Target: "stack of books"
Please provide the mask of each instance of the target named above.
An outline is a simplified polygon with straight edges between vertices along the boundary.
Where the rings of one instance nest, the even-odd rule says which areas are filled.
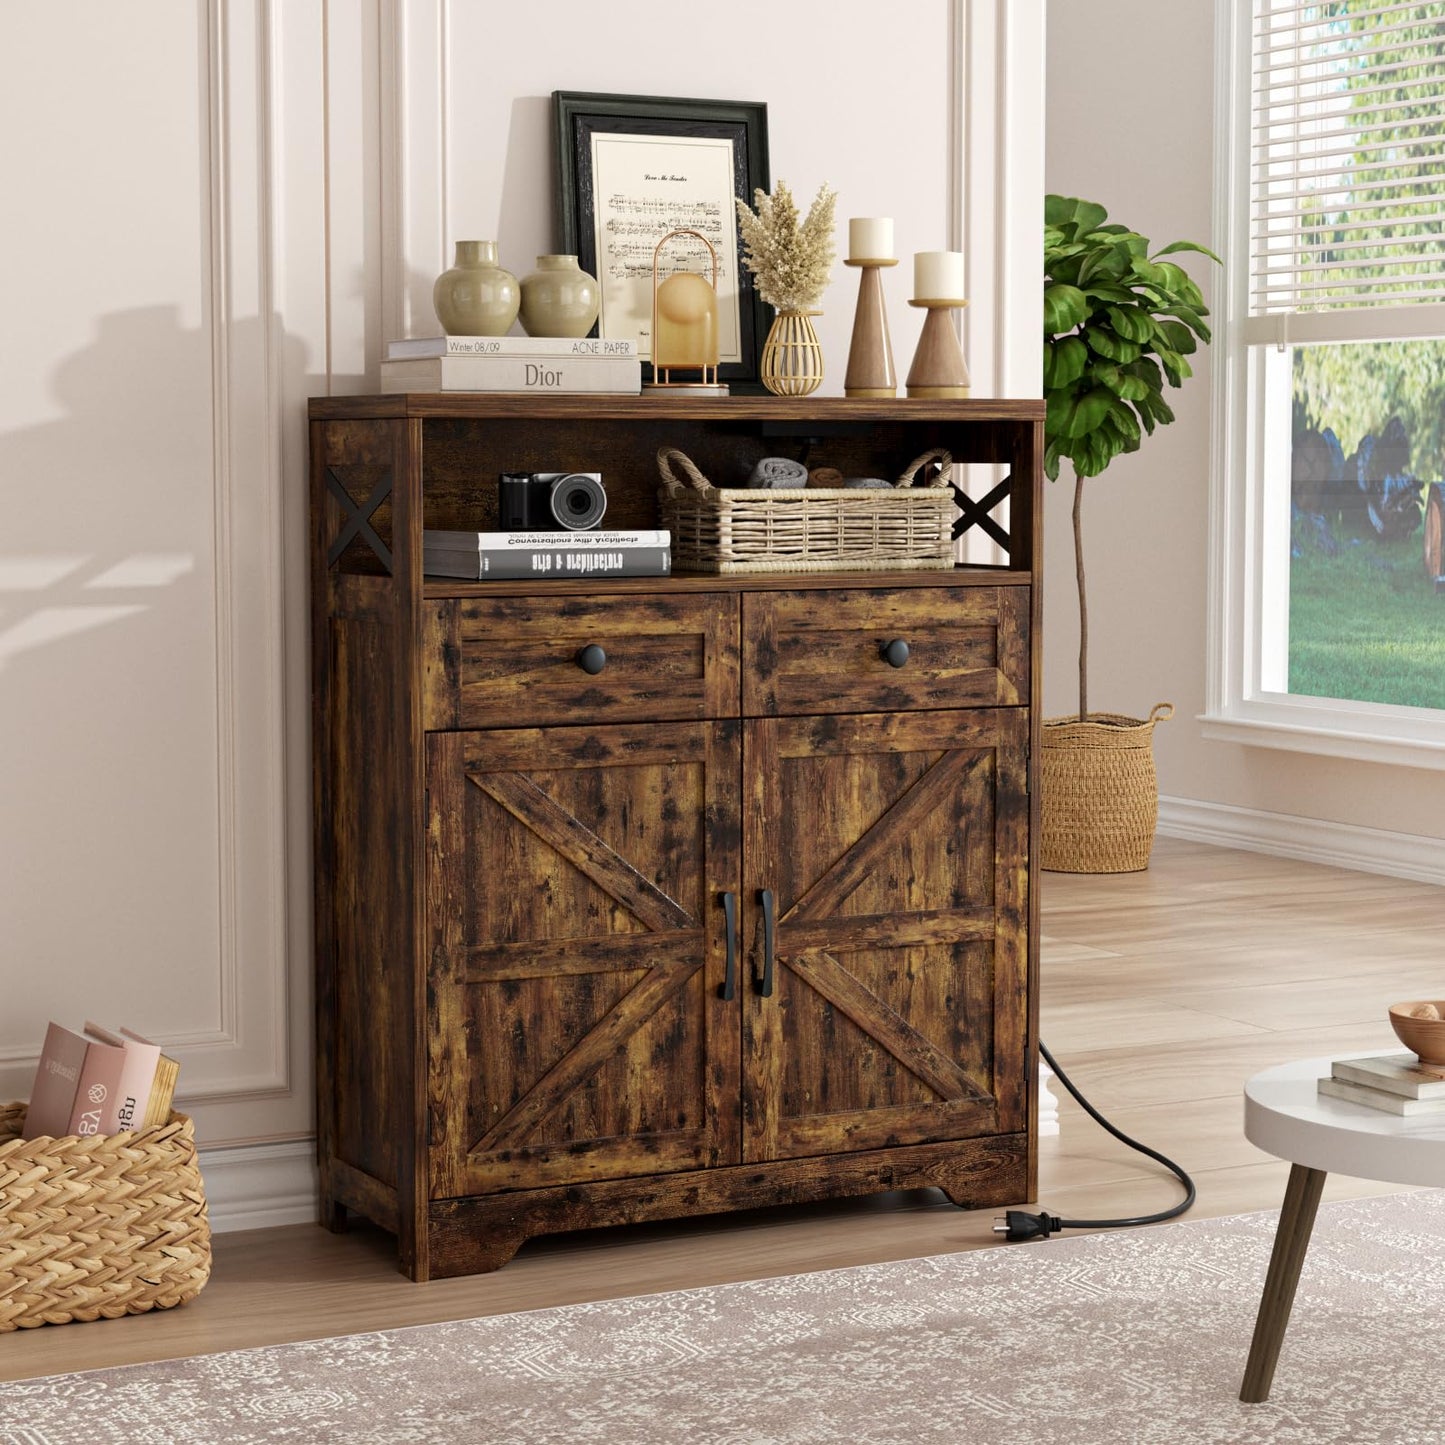
[[[160,1047],[126,1028],[115,1034],[87,1020],[80,1034],[53,1022],[49,1024],[22,1133],[24,1139],[73,1135],[106,1135],[168,1123],[180,1065],[161,1053]]]
[[[1318,1095],[1345,1100],[1392,1114],[1407,1115],[1445,1112],[1445,1071],[1422,1065],[1413,1053],[1398,1052],[1385,1055],[1334,1061],[1331,1067],[1331,1077],[1318,1080]]]
[[[478,580],[504,580],[596,576],[668,576],[671,570],[671,532],[666,530],[613,531],[474,532],[427,529],[423,534],[423,569],[429,575]]]
[[[392,341],[381,367],[381,385],[383,392],[470,392],[540,394],[607,394],[638,395],[641,390],[641,366],[634,341],[597,338],[442,337]]]

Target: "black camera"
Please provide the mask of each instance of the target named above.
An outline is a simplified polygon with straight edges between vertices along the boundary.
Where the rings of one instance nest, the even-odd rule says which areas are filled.
[[[600,473],[505,473],[500,475],[498,498],[499,528],[504,531],[528,531],[583,530],[597,527],[605,513],[607,500]]]

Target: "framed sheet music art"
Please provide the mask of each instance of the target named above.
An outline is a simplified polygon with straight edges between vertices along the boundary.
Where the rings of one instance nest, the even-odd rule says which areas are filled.
[[[597,335],[637,341],[640,357],[650,357],[653,254],[658,241],[671,230],[688,227],[705,234],[717,250],[721,379],[738,391],[759,390],[759,360],[770,319],[742,265],[734,199],[752,204],[755,189],[770,190],[766,104],[554,91],[562,251],[577,255],[581,266],[599,279],[601,299]],[[705,246],[683,238],[664,252],[660,277],[679,269],[711,270]]]

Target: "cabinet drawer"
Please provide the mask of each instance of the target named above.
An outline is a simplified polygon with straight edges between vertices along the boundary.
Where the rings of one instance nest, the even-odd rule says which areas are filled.
[[[427,730],[655,719],[696,719],[736,716],[739,708],[738,601],[733,595],[624,597],[604,599],[515,597],[448,599],[424,604],[423,716]],[[584,649],[598,647],[606,657],[599,672],[589,673],[581,662]]]
[[[744,714],[756,716],[1018,705],[1027,701],[1030,687],[1029,587],[881,588],[830,592],[804,591],[748,594],[744,598]],[[907,656],[895,667],[884,653],[893,642],[906,643]]]

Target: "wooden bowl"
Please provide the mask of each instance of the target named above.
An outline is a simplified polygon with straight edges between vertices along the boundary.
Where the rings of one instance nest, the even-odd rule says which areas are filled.
[[[1434,1066],[1445,1065],[1445,1000],[1407,1002],[1389,1006],[1389,1020],[1396,1035],[1407,1048],[1416,1054],[1422,1063]],[[1412,1017],[1412,1011],[1421,1008],[1426,1002],[1431,1003],[1441,1016],[1433,1019]]]

